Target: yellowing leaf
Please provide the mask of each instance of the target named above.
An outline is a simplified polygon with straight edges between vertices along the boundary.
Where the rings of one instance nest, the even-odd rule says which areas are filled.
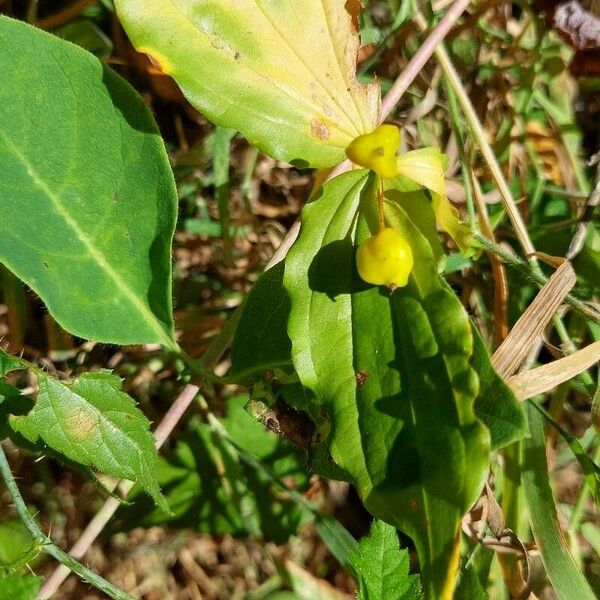
[[[445,189],[444,174],[446,167],[446,158],[439,148],[431,147],[426,147],[401,154],[397,158],[398,174],[404,176],[437,194],[445,196]],[[390,186],[393,187],[393,179]]]
[[[398,175],[387,183],[387,189],[397,189],[403,191],[406,187],[406,178],[431,191],[437,224],[449,234],[463,253],[467,253],[470,249],[472,234],[469,226],[462,221],[460,213],[449,201],[446,196],[444,173],[446,169],[446,158],[439,148],[427,147],[402,154],[397,157]]]
[[[343,0],[163,0],[117,0],[115,4],[120,19],[136,47],[149,55],[170,75],[175,79],[190,102],[209,119],[219,125],[239,130],[248,140],[273,157],[306,166],[325,167],[337,164],[345,158],[345,149],[356,136],[372,131],[376,126],[379,114],[380,93],[378,84],[362,85],[356,79],[356,56],[360,44],[357,29],[357,15],[361,3]]]
[[[461,251],[465,254],[469,254],[472,238],[472,234],[469,225],[463,221],[457,208],[451,204],[445,195],[433,194],[433,200],[436,219],[439,226],[450,235]]]

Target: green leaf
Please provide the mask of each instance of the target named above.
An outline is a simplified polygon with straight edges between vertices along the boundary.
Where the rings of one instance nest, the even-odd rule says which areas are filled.
[[[400,154],[397,159],[397,163],[399,175],[387,182],[386,187],[391,190],[397,189],[404,192],[405,180],[408,179],[431,192],[436,220],[440,227],[450,235],[463,253],[468,254],[472,238],[472,234],[468,225],[461,220],[460,213],[449,201],[446,196],[444,174],[447,167],[447,158],[437,147],[427,147]]]
[[[543,422],[542,418],[535,408],[528,401],[526,411],[529,423],[530,437],[523,439],[522,458],[522,481],[532,529],[545,569],[559,600],[592,600],[596,597],[566,546],[564,536],[559,525],[555,503],[549,480]]]
[[[135,502],[130,506],[122,507],[118,514],[121,528],[156,525],[166,523],[174,527],[191,527],[201,532],[217,534],[229,533],[234,535],[261,534],[277,543],[283,543],[308,516],[307,512],[280,495],[278,490],[265,475],[243,462],[226,442],[212,433],[208,425],[200,424],[179,439],[173,452],[159,461],[156,470],[158,480],[165,494],[171,515],[161,510],[154,510],[145,499],[134,493]],[[288,442],[267,431],[243,409],[248,397],[242,396],[229,399],[227,416],[221,422],[233,440],[279,478],[292,478],[296,489],[304,489],[308,482],[308,476],[302,466],[305,460],[301,452]]]
[[[41,577],[37,577],[29,574],[15,573],[10,574],[4,573],[0,569],[0,600],[33,600],[35,599],[43,581]]]
[[[54,34],[62,38],[80,46],[100,58],[107,58],[111,55],[113,48],[112,40],[90,19],[77,19],[66,24],[57,29],[53,30]]]
[[[0,347],[0,377],[4,377],[9,372],[23,368],[20,361],[15,357],[7,353]]]
[[[253,375],[260,377],[266,369],[291,365],[291,344],[287,332],[287,321],[290,309],[288,294],[283,285],[284,263],[280,262],[262,274],[254,285],[245,301],[232,345],[231,352],[232,367],[230,375],[245,384],[245,379]]]
[[[319,514],[315,520],[315,529],[331,553],[345,569],[352,569],[352,556],[358,547],[357,541],[335,518],[325,514]]]
[[[379,84],[361,85],[356,79],[356,57],[360,43],[356,28],[358,4],[340,0],[304,0],[300,5],[296,0],[260,1],[234,4],[225,0],[117,0],[115,4],[119,18],[138,51],[149,54],[161,67],[164,72],[174,77],[191,104],[217,125],[238,130],[252,143],[271,156],[302,166],[326,167],[336,165],[345,158],[345,149],[354,138],[375,129],[379,110]]]
[[[426,597],[439,600],[451,597],[458,565],[459,521],[480,492],[489,463],[489,433],[475,418],[473,406],[478,390],[478,377],[470,365],[473,343],[468,317],[458,299],[439,276],[432,248],[399,205],[391,202],[386,213],[387,222],[406,236],[413,250],[415,264],[409,285],[394,292],[366,285],[359,278],[355,266],[355,247],[377,229],[376,181],[363,170],[344,174],[325,184],[319,196],[303,209],[301,233],[285,261],[284,283],[291,297],[291,313],[288,325],[295,368],[303,384],[314,392],[316,405],[305,409],[315,415],[315,407],[331,424],[324,443],[336,464],[349,473],[369,511],[411,536],[417,546]]]
[[[34,541],[30,533],[22,521],[17,518],[9,518],[0,521],[0,572],[4,566],[13,569],[15,569],[25,565],[24,561],[31,557],[30,561],[37,556],[37,552],[34,548]]]
[[[121,391],[121,379],[107,371],[87,372],[68,384],[59,382],[39,370],[36,374],[38,380],[39,390],[36,403],[25,420],[37,433],[50,448],[78,464],[91,467],[101,472],[135,481],[152,497],[158,506],[168,510],[165,500],[161,494],[156,475],[157,454],[153,434],[149,431],[150,423],[128,395]]]
[[[474,344],[471,365],[478,375],[480,384],[479,392],[474,407],[476,416],[490,431],[492,449],[499,449],[522,438],[527,432],[527,421],[522,405],[516,398],[511,389],[493,368],[489,354],[481,335],[475,325],[471,323]]]
[[[563,427],[542,407],[532,400],[527,401],[528,406],[535,408],[540,415],[559,433],[568,446],[578,462],[585,478],[585,481],[591,492],[595,500],[596,504],[600,504],[600,468],[587,453],[578,439]]]
[[[374,520],[371,525],[370,536],[360,539],[358,551],[354,554],[352,564],[358,579],[358,600],[383,600],[387,599],[402,600],[415,600],[421,596],[421,590],[418,576],[409,575],[409,555],[407,550],[400,549],[396,528],[379,520]]]
[[[139,95],[129,85],[92,55],[72,44],[23,23],[0,16],[0,70],[4,75],[4,84],[0,89],[0,214],[0,261],[39,294],[56,320],[69,332],[84,338],[119,344],[158,342],[174,348],[171,302],[171,245],[176,213],[176,192],[164,146],[150,112]]]

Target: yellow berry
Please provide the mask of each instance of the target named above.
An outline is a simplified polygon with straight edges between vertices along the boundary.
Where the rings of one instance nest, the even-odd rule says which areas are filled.
[[[359,246],[356,257],[357,266],[360,277],[366,282],[377,285],[385,285],[392,288],[406,286],[413,265],[413,256],[411,248],[407,240],[395,230],[390,228],[385,228],[375,235],[368,239]]]
[[[346,154],[353,163],[376,172],[381,178],[392,178],[398,174],[397,159],[397,152],[401,141],[400,130],[396,125],[385,124],[378,127],[370,133],[359,136],[352,141],[346,150]]]

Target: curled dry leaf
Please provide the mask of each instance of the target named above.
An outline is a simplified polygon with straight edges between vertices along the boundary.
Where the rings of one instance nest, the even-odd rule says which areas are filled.
[[[574,271],[569,261],[564,261],[550,278],[531,304],[518,320],[504,341],[493,355],[494,366],[499,374],[505,377],[513,374],[526,357],[532,346],[541,334],[563,301],[575,284],[576,280]]]
[[[525,400],[550,390],[562,383],[571,379],[600,361],[600,342],[595,342],[583,349],[563,358],[529,371],[508,378],[507,382],[513,390],[518,399]]]

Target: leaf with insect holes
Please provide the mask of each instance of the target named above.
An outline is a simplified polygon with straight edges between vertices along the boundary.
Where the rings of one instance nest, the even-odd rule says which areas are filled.
[[[399,548],[399,542],[396,529],[392,526],[379,520],[373,520],[369,536],[361,539],[357,550],[352,558],[352,565],[358,577],[358,600],[383,600],[387,599],[402,600],[415,600],[422,597],[418,575],[409,575],[409,555],[407,550]]]
[[[70,383],[62,383],[37,370],[39,390],[36,402],[26,420],[49,447],[78,464],[91,467],[100,472],[134,481],[153,498],[157,505],[168,510],[165,500],[161,493],[156,477],[156,465],[158,458],[152,434],[149,430],[150,422],[136,406],[134,400],[121,390],[121,379],[107,371],[86,372]]]
[[[271,156],[302,166],[330,167],[344,160],[346,147],[359,135],[371,132],[375,128],[379,114],[380,91],[378,82],[364,85],[356,80],[356,59],[359,46],[358,15],[362,7],[359,0],[257,0],[232,2],[228,0],[115,0],[118,17],[138,51],[148,54],[164,72],[175,79],[191,104],[217,125],[238,130],[252,143]]]
[[[0,260],[42,298],[54,318],[68,331],[83,338],[119,344],[158,342],[174,349],[171,289],[171,242],[175,225],[177,194],[164,145],[149,109],[132,87],[92,55],[77,46],[21,22],[0,16],[0,71],[4,80],[0,91]]]

